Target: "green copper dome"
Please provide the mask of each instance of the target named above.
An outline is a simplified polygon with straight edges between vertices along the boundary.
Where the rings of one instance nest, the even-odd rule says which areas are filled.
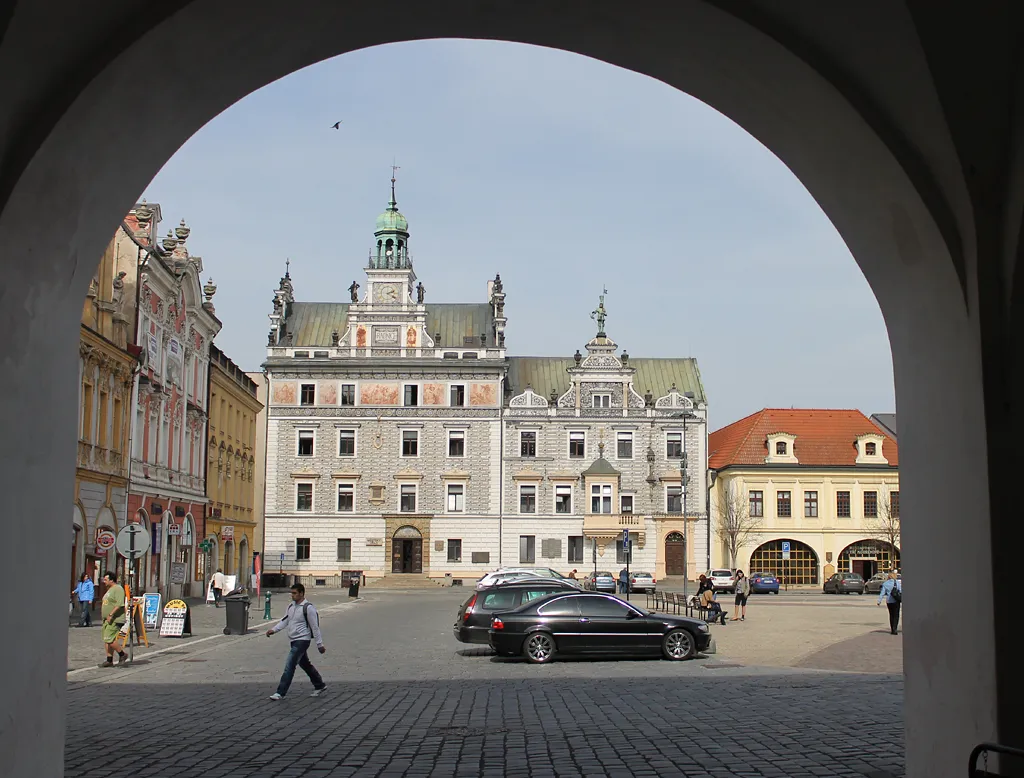
[[[375,234],[386,232],[395,232],[408,233],[408,223],[406,218],[398,211],[396,203],[392,201],[387,210],[376,219]]]

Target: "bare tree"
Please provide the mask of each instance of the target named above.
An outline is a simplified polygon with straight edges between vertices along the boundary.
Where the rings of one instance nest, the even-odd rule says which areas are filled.
[[[871,529],[873,537],[888,544],[894,570],[896,565],[896,555],[900,545],[901,530],[898,491],[892,492],[881,492],[878,498],[877,517],[873,520]],[[892,494],[898,495],[893,499]]]
[[[720,541],[729,554],[731,567],[736,568],[739,552],[750,540],[752,535],[761,529],[763,517],[750,515],[748,503],[744,495],[739,493],[734,483],[728,483],[723,490],[719,506],[719,515],[715,530]]]

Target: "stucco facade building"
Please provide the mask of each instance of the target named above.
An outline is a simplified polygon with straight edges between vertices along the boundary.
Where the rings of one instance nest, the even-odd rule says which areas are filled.
[[[765,409],[712,433],[709,437],[714,564],[754,572],[773,572],[791,585],[819,585],[835,572],[856,572],[867,578],[877,572],[899,567],[900,521],[898,443],[870,419],[857,410]],[[732,559],[730,545],[736,545],[736,560]]]
[[[205,526],[205,536],[213,545],[210,562],[205,568],[204,580],[219,567],[228,575],[237,575],[238,586],[245,586],[249,583],[254,551],[258,549],[256,535],[257,519],[255,508],[257,497],[255,488],[257,421],[262,406],[257,397],[257,384],[218,348],[211,343],[210,354],[208,454],[206,480],[209,508]]]
[[[409,225],[398,209],[393,197],[377,222],[363,289],[353,281],[346,304],[299,302],[288,270],[275,293],[266,365],[269,393],[266,451],[265,571],[306,576],[315,584],[328,585],[346,570],[361,570],[370,577],[397,574],[474,578],[500,565],[539,565],[563,570],[618,569],[624,562],[623,529],[632,533],[632,566],[659,574],[684,572],[683,539],[689,540],[688,571],[707,564],[706,457],[706,400],[694,360],[631,360],[605,332],[604,297],[594,314],[599,330],[582,352],[567,358],[509,358],[506,349],[505,291],[499,275],[487,282],[479,303],[428,303],[409,251]]]

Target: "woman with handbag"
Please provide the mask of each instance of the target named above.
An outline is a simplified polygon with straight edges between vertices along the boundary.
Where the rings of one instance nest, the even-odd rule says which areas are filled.
[[[742,570],[737,570],[736,574],[735,595],[735,603],[736,611],[731,621],[741,620],[745,620],[745,609],[750,591],[749,579],[747,578]]]

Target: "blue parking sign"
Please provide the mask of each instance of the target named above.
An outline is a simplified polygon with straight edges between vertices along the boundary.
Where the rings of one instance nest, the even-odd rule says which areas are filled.
[[[782,556],[783,560],[788,560],[790,557],[791,546],[789,541],[782,541]]]
[[[623,533],[623,542],[624,546],[628,546],[629,542],[629,530],[624,528]]]

